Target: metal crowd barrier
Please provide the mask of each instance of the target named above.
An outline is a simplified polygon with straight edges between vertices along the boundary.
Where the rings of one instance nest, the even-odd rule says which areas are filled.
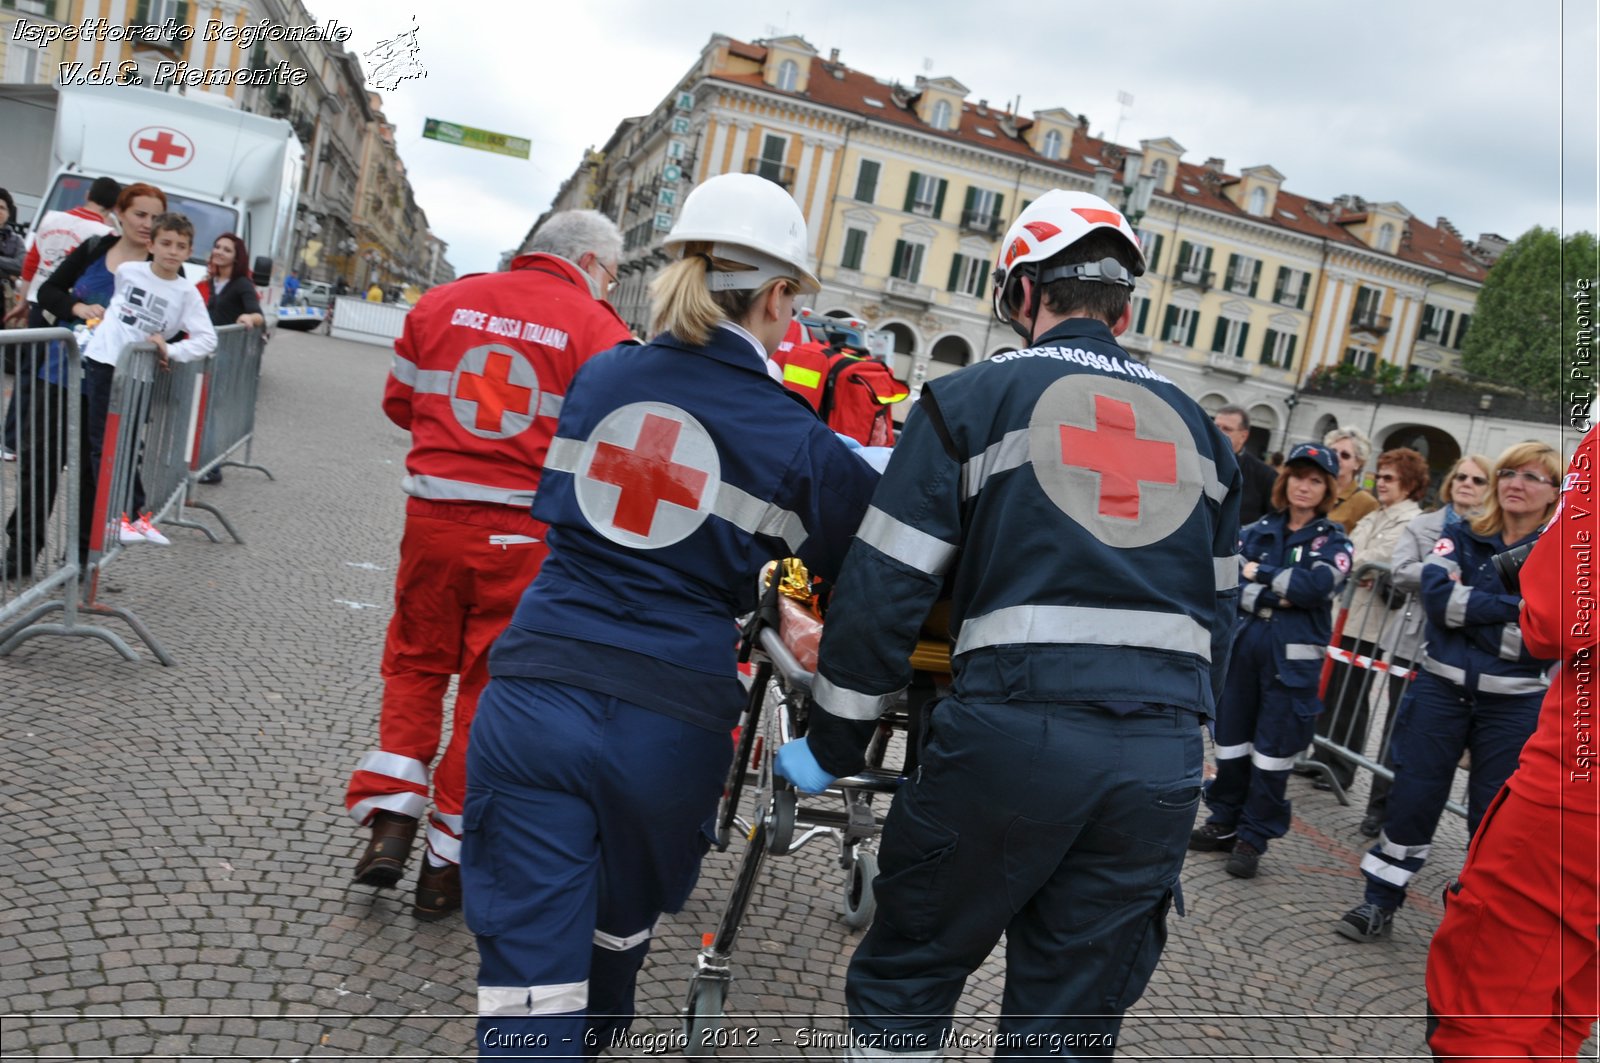
[[[1394,777],[1390,748],[1400,705],[1415,676],[1422,652],[1421,641],[1413,648],[1404,646],[1401,631],[1405,617],[1419,613],[1423,606],[1415,593],[1399,593],[1389,581],[1390,565],[1369,562],[1356,568],[1346,582],[1318,689],[1325,709],[1313,742],[1319,757],[1301,756],[1295,768],[1324,778],[1341,804],[1349,805],[1349,795],[1328,761],[1337,760],[1356,770],[1372,773],[1374,791],[1385,794]],[[1364,582],[1375,591],[1356,606],[1355,597]],[[1454,799],[1446,804],[1447,810],[1466,817],[1466,808]],[[1397,655],[1410,648],[1411,657]]]
[[[253,462],[253,438],[266,331],[236,325],[217,328],[217,351],[205,363],[196,397],[196,425],[187,467],[185,505],[204,510],[215,516],[236,543],[245,541],[220,508],[196,496],[201,476],[222,467],[249,468],[263,473],[269,480],[274,478],[266,467]]]
[[[95,559],[83,532],[90,517],[81,504],[94,487],[84,447],[87,416],[81,355],[71,331],[59,328],[0,331],[0,350],[13,365],[18,404],[17,458],[0,472],[0,508],[6,519],[4,564],[0,572],[0,656],[8,655],[25,640],[49,634],[99,638],[130,660],[139,658],[117,634],[105,628],[81,622],[81,612],[121,614],[118,610],[92,607],[83,603],[82,580]],[[60,611],[60,622],[42,623],[41,619]],[[134,630],[146,636],[135,619]]]

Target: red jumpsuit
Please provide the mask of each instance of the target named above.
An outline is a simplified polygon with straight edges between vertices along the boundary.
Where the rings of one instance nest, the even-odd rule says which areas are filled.
[[[1522,644],[1535,656],[1561,658],[1558,673],[1543,702],[1537,728],[1522,750],[1519,766],[1491,805],[1472,843],[1459,881],[1446,892],[1446,914],[1431,944],[1427,965],[1428,1043],[1437,1058],[1455,1060],[1575,1058],[1600,1012],[1600,902],[1600,731],[1596,728],[1594,552],[1600,533],[1594,477],[1599,456],[1594,429],[1581,442],[1565,476],[1559,508],[1520,572]]]
[[[528,514],[567,387],[576,370],[593,355],[631,338],[612,306],[594,297],[588,279],[571,261],[536,253],[515,259],[508,273],[475,275],[431,291],[411,310],[399,340],[382,404],[387,417],[413,435],[403,489],[410,495],[395,587],[395,607],[382,657],[383,693],[377,749],[364,756],[351,778],[345,802],[353,820],[364,826],[379,809],[420,819],[432,784],[434,808],[427,831],[428,848],[437,860],[459,863],[468,732],[487,673],[488,653],[545,557],[544,526]],[[449,740],[430,781],[429,771],[440,746],[446,692],[452,675],[459,676]]]

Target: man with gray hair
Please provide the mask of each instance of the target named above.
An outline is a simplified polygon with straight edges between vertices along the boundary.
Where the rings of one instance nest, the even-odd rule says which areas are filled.
[[[434,805],[412,910],[418,919],[439,920],[460,907],[459,859],[468,733],[480,692],[488,680],[488,654],[545,557],[545,528],[529,514],[565,392],[577,369],[595,354],[632,339],[607,297],[614,284],[623,241],[615,224],[595,210],[554,213],[532,236],[529,253],[517,257],[505,273],[475,274],[429,291],[407,315],[382,403],[386,416],[413,437],[402,488],[408,496],[395,588],[395,606],[382,657],[383,694],[376,747],[361,759],[349,782],[345,803],[353,819],[372,833],[355,869],[356,883],[389,888],[400,880],[431,791]],[[452,676],[459,678],[445,753],[433,764],[442,739],[445,696]]]
[[[1243,407],[1231,404],[1220,407],[1213,415],[1213,422],[1230,441],[1242,475],[1242,490],[1240,512],[1240,528],[1253,523],[1269,511],[1272,489],[1277,477],[1277,471],[1243,448],[1249,437],[1250,425],[1249,415]]]

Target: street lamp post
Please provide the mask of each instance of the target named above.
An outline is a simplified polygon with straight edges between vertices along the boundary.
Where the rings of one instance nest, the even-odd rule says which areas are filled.
[[[1114,169],[1103,165],[1096,168],[1093,185],[1094,194],[1118,206],[1122,211],[1130,226],[1136,228],[1149,208],[1154,193],[1155,177],[1149,174],[1140,175],[1142,152],[1127,150],[1124,157],[1123,172],[1119,181]]]
[[[1281,449],[1286,453],[1290,448],[1290,427],[1295,409],[1301,401],[1296,393],[1292,392],[1283,400],[1287,411],[1284,424],[1284,434]]]

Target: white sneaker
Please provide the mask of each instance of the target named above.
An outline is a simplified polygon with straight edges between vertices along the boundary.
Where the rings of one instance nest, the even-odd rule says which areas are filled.
[[[145,535],[136,524],[131,523],[124,514],[120,520],[119,537],[119,542],[126,544],[142,543],[147,541]]]
[[[150,514],[146,513],[141,515],[137,521],[132,525],[132,529],[136,532],[146,541],[156,545],[165,546],[171,545],[171,541],[154,525]]]

